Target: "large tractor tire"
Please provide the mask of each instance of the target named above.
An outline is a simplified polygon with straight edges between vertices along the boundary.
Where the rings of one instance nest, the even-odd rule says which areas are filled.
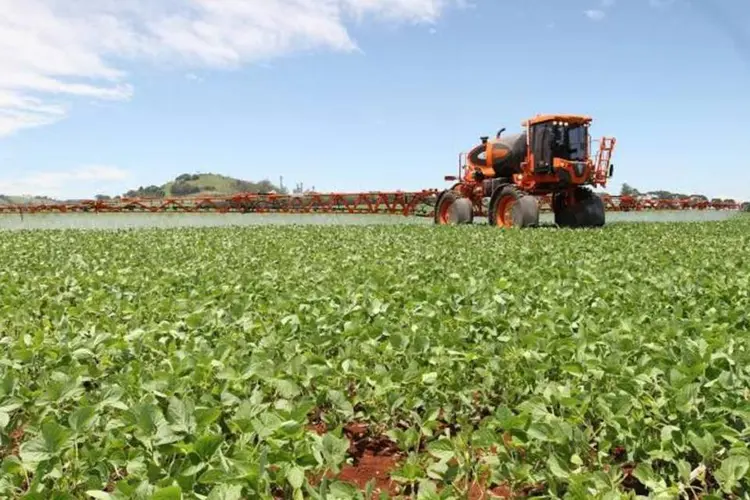
[[[600,197],[591,191],[586,190],[588,196],[582,201],[584,217],[586,223],[586,227],[604,227],[606,219],[604,203]]]
[[[580,228],[601,227],[605,225],[605,209],[604,204],[600,197],[588,189],[579,187],[574,193],[575,202],[571,205],[567,204],[564,195],[560,194],[553,196],[552,206],[555,216],[555,222],[559,227]]]
[[[474,213],[472,201],[462,196],[453,191],[445,191],[439,195],[435,205],[434,216],[434,223],[440,225],[463,224],[469,224],[473,223],[473,217]]]
[[[488,221],[489,225],[507,228],[514,227],[522,228],[538,226],[539,222],[539,205],[535,197],[526,194],[513,185],[506,185],[496,189],[491,198],[488,213]]]
[[[552,208],[554,215],[555,224],[559,227],[568,228],[576,227],[577,221],[574,211],[567,206],[566,205],[565,195],[562,193],[555,193],[552,197]]]

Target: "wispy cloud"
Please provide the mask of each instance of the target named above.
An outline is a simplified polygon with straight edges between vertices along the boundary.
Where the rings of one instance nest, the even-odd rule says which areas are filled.
[[[103,165],[88,165],[68,170],[30,172],[20,178],[8,179],[0,179],[0,194],[18,196],[33,193],[34,195],[47,196],[55,198],[78,198],[91,197],[93,193],[103,193],[122,190],[123,184],[131,178],[130,172],[115,166]]]
[[[600,21],[604,19],[607,15],[606,11],[614,6],[617,0],[600,0],[597,8],[593,8],[583,11],[583,14],[591,20],[594,21]]]
[[[591,9],[584,11],[584,13],[588,18],[592,20],[597,21],[604,19],[606,15],[604,11],[599,9]]]
[[[451,6],[467,8],[472,6],[465,0],[266,0],[260,1],[220,0],[0,0],[0,137],[25,128],[51,124],[65,117],[74,98],[83,97],[99,100],[120,101],[130,99],[135,91],[126,74],[114,61],[127,60],[186,69],[229,69],[252,63],[262,63],[296,51],[323,50],[351,52],[359,49],[346,28],[349,21],[370,18],[385,22],[434,23]]]

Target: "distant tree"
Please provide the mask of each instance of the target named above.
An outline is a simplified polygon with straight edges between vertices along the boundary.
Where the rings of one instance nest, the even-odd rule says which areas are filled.
[[[158,197],[164,197],[166,193],[162,187],[154,185],[150,185],[145,189],[145,193],[147,196]]]
[[[234,182],[234,186],[237,191],[250,193],[257,192],[256,185],[248,181],[237,180]]]
[[[141,186],[136,190],[131,190],[127,192],[124,196],[130,198],[136,198],[140,197],[145,198],[163,198],[166,194],[163,188],[155,185],[151,185],[146,187]]]
[[[639,191],[628,184],[627,183],[623,183],[620,195],[623,196],[636,196],[641,195]]]
[[[741,206],[743,212],[750,212],[750,202],[746,202],[744,204],[743,202],[742,208]]]
[[[241,192],[252,193],[267,193],[274,192],[284,194],[286,194],[286,188],[282,189],[266,179],[258,182],[253,182],[241,180],[236,180],[234,185],[235,189]]]
[[[96,200],[100,201],[104,201],[111,200],[111,197],[108,195],[101,194],[97,194],[95,197]]]
[[[646,194],[652,195],[658,198],[659,199],[666,200],[673,199],[675,195],[672,193],[668,191],[663,190],[659,190],[657,191],[653,191]]]
[[[200,187],[183,181],[179,181],[172,184],[171,189],[171,194],[175,196],[186,196],[197,193],[201,191]]]
[[[271,182],[267,180],[263,180],[258,183],[258,188],[261,193],[266,192],[264,193],[277,192],[281,189],[275,185]]]
[[[198,174],[190,174],[186,173],[180,175],[175,178],[175,182],[183,182],[196,181],[200,179],[200,175]]]

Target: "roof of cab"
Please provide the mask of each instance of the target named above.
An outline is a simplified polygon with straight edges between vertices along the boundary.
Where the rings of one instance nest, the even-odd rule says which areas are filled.
[[[549,114],[541,114],[522,122],[522,126],[531,125],[551,121],[563,121],[571,123],[578,123],[576,124],[588,123],[592,121],[591,117],[584,115]]]

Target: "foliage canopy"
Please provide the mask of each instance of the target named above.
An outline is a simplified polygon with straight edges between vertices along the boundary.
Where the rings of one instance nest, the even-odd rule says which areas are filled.
[[[617,493],[635,487],[670,499],[689,489],[717,495],[748,490],[750,402],[750,268],[750,217],[723,222],[610,225],[601,231],[534,230],[507,231],[478,227],[271,227],[120,231],[49,231],[4,233],[0,243],[1,336],[0,367],[0,496],[40,498],[267,498],[273,494],[317,498],[309,479],[343,468],[349,444],[341,426],[356,420],[379,429],[400,447],[405,457],[392,476],[399,482],[419,485],[420,498],[460,498],[462,479],[480,477],[516,488],[538,483],[550,494],[575,498],[618,498]],[[351,488],[331,480],[328,498],[352,498]],[[321,436],[308,428],[317,414],[329,432]]]

